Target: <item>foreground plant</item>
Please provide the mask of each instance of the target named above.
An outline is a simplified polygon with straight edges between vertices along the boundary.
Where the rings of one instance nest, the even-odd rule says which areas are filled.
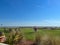
[[[40,36],[39,32],[35,32],[35,40],[33,45],[40,45],[41,39],[41,34]]]
[[[9,44],[10,45],[15,45],[20,42],[23,38],[23,35],[18,31],[20,30],[17,31],[11,29],[9,29],[13,31],[10,31],[7,37],[7,39],[5,43]]]

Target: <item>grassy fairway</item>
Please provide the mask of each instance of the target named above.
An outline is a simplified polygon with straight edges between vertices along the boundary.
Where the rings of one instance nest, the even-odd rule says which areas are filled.
[[[8,44],[13,45],[11,44],[15,44],[15,42],[17,42],[23,40],[23,41],[26,40],[24,41],[28,40],[26,41],[31,41],[36,44],[37,44],[41,45],[39,44],[44,45],[56,45],[54,44],[59,45],[60,45],[60,30],[55,30],[57,29],[53,30],[50,30],[46,29],[42,30],[44,29],[38,29],[38,31],[36,32],[32,29],[34,28],[21,28],[18,30],[19,34],[15,35],[14,34],[14,30],[17,31],[14,29],[13,28],[10,30],[13,30],[9,33],[8,29],[9,31],[8,27],[6,32],[5,33],[4,28],[1,28],[0,31],[2,31],[3,33],[3,30],[7,38],[5,43]],[[13,32],[13,33],[12,34],[12,32]],[[9,34],[10,34],[10,35],[9,36]],[[13,35],[13,36],[12,37],[12,35]],[[18,40],[19,41],[17,41],[17,40]],[[21,39],[21,40],[20,40],[20,39]]]
[[[21,33],[23,33],[27,40],[34,40],[35,33],[33,29],[31,28],[24,28],[20,30],[23,32]]]
[[[33,29],[31,28],[24,28],[20,30],[25,34],[23,35],[27,38],[25,39],[32,40],[33,40],[35,36],[35,33]],[[60,30],[42,30],[38,29],[38,31],[40,34],[40,35],[44,36],[42,35],[47,35],[56,36],[60,37]]]
[[[31,28],[21,28],[21,31],[27,40],[34,40],[35,36],[35,33],[33,29]],[[60,37],[60,30],[42,30],[38,29],[38,31],[40,34],[40,35],[44,36],[42,35],[47,35],[56,36]],[[3,29],[0,29],[0,31],[3,31]],[[4,33],[7,35],[8,35],[8,33]]]

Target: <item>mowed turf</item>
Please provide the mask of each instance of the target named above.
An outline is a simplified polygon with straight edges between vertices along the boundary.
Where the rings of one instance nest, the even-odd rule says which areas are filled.
[[[34,28],[24,28],[20,30],[25,34],[23,35],[27,38],[26,39],[30,40],[34,40],[35,38],[35,33],[36,33],[33,29]],[[38,33],[43,36],[46,35],[50,35],[55,37],[56,36],[60,37],[60,30],[49,30],[45,29],[47,30],[38,29],[38,32],[37,33]]]
[[[36,32],[32,29],[34,28],[21,28],[21,31],[22,33],[26,39],[27,40],[32,40],[32,42],[35,38],[35,34]],[[43,36],[45,35],[58,36],[60,37],[60,30],[51,30],[45,29],[47,30],[38,29],[38,33]],[[0,31],[3,31],[3,29],[0,29]],[[4,34],[8,35],[8,33],[6,33]]]

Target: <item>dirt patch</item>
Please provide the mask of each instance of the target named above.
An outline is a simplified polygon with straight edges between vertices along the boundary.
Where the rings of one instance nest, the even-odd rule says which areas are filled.
[[[18,45],[32,45],[33,43],[33,41],[32,41],[26,40],[28,41],[23,41],[17,44]]]

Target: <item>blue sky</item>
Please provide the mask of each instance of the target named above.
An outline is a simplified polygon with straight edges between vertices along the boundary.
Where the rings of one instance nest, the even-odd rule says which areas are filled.
[[[3,26],[60,26],[60,0],[0,0],[0,24],[3,24]]]

